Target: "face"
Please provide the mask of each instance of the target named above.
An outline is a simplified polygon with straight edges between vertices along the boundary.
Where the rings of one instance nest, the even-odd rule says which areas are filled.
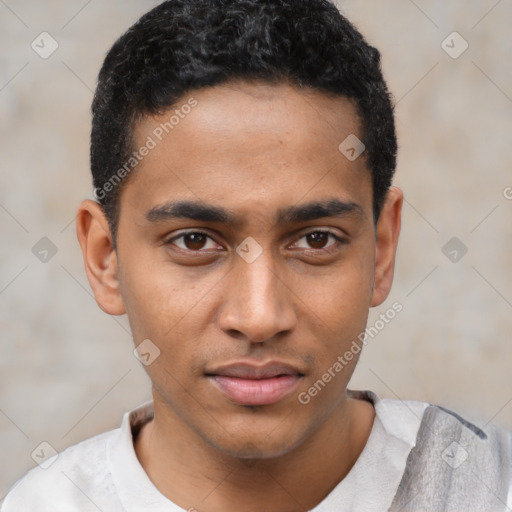
[[[135,129],[135,148],[141,148],[151,136],[156,145],[143,157],[121,193],[117,251],[107,251],[104,259],[111,285],[107,292],[101,278],[91,282],[101,307],[112,314],[127,312],[136,345],[149,339],[151,358],[160,353],[146,368],[154,386],[155,407],[219,451],[240,457],[274,457],[288,452],[310,437],[346,400],[346,388],[357,360],[357,355],[333,373],[332,368],[365,328],[369,307],[381,303],[389,292],[399,220],[398,200],[389,199],[377,226],[373,222],[371,177],[363,154],[352,162],[337,147],[351,134],[363,138],[354,106],[349,100],[287,86],[240,82],[194,91],[175,107],[180,112],[167,132],[161,128],[174,113],[174,109],[160,116],[144,118]],[[331,368],[331,379],[313,394],[307,392]],[[180,108],[188,102],[193,108]]]

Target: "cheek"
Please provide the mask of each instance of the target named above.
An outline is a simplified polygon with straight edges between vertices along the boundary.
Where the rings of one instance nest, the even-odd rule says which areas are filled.
[[[135,346],[148,339],[159,349],[158,356],[144,368],[156,388],[164,396],[173,395],[178,402],[183,390],[181,383],[189,381],[191,376],[191,368],[194,368],[201,340],[200,326],[202,305],[200,301],[205,292],[199,284],[191,284],[190,280],[183,282],[175,276],[171,279],[165,272],[158,274],[156,270],[146,277],[139,273],[133,273],[124,282],[124,291],[128,298],[125,303]]]
[[[170,329],[179,317],[182,309],[186,306],[182,297],[178,293],[180,286],[176,281],[168,278],[165,271],[161,264],[150,264],[151,260],[143,255],[133,253],[121,261],[120,272],[120,287],[135,342],[145,338],[156,339],[161,338],[162,333]],[[144,265],[136,265],[142,261]]]
[[[215,272],[205,278],[199,276],[192,268],[180,269],[166,261],[155,261],[142,267],[134,267],[137,261],[151,261],[147,255],[133,255],[127,261],[123,261],[122,271],[120,277],[121,291],[133,334],[136,343],[148,337],[167,350],[171,350],[174,345],[173,340],[177,339],[182,345],[194,340],[201,322],[197,316],[201,316],[203,324],[208,313],[205,307],[217,291],[215,284],[223,277]]]
[[[316,314],[315,316],[325,324],[327,328],[333,332],[343,331],[355,327],[362,327],[366,320],[371,300],[373,280],[373,259],[367,255],[359,255],[335,269],[330,270],[329,274],[314,282],[310,282],[308,286],[302,290],[301,295],[309,310]]]
[[[367,322],[372,293],[373,273],[373,258],[370,252],[366,250],[366,254],[361,253],[347,261],[337,269],[331,273],[322,286],[310,286],[307,292],[303,292],[305,311],[316,324],[314,337],[317,341],[315,359],[315,373],[317,378],[331,367],[337,360],[338,356],[343,356],[348,350],[353,352],[348,355],[350,361],[344,361],[343,377],[336,377],[336,382],[345,381],[345,376],[351,373],[356,362],[359,352],[357,345],[360,341],[359,337],[364,330]]]

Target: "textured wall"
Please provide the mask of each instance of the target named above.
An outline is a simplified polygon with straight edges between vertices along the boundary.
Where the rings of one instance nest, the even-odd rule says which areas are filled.
[[[512,69],[511,2],[507,0],[414,0],[340,0],[338,5],[383,54],[383,69],[396,100],[400,150],[396,184],[404,189],[406,200],[394,289],[388,301],[370,315],[369,326],[395,301],[402,302],[404,310],[369,339],[351,387],[373,389],[382,396],[427,400],[451,407],[483,424],[492,420],[512,429],[512,342],[512,273],[510,264],[512,247]],[[120,1],[48,0],[44,2],[7,0],[0,2],[0,89],[1,149],[0,218],[2,236],[0,270],[1,331],[0,354],[0,499],[14,480],[35,464],[30,454],[45,440],[58,451],[91,435],[118,426],[123,412],[150,398],[149,382],[135,357],[126,318],[111,318],[100,311],[89,290],[75,234],[74,214],[80,199],[92,195],[88,166],[89,109],[97,73],[108,47],[130,24],[156,3],[142,0]]]

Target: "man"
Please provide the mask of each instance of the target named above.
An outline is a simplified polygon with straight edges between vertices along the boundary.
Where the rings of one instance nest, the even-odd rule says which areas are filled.
[[[97,201],[85,200],[78,209],[77,230],[88,277],[99,306],[110,315],[128,315],[137,351],[153,384],[153,401],[125,415],[121,427],[62,451],[48,469],[36,468],[14,485],[1,511],[249,511],[281,512],[318,511],[503,511],[511,508],[510,435],[491,425],[484,431],[449,411],[425,403],[382,400],[372,393],[346,389],[362,349],[369,308],[382,304],[390,292],[400,225],[402,192],[391,184],[396,162],[396,142],[392,104],[380,70],[380,56],[328,0],[170,0],[148,12],[115,43],[103,63],[93,104],[91,164]]]

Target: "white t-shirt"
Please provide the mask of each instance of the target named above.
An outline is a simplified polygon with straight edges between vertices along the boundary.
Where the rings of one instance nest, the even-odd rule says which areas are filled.
[[[4,501],[0,512],[144,512],[185,512],[159,492],[150,480],[138,460],[134,449],[132,429],[137,432],[140,425],[150,420],[153,416],[152,402],[148,402],[124,415],[120,428],[99,435],[72,446],[30,471],[14,484]],[[424,411],[429,404],[421,402],[381,399],[368,391],[374,403],[376,415],[369,438],[361,454],[347,476],[333,489],[329,495],[310,512],[382,512],[390,508],[404,472],[408,455],[414,445]],[[512,511],[512,480],[507,504]],[[189,510],[201,510],[201,503],[191,503]]]

